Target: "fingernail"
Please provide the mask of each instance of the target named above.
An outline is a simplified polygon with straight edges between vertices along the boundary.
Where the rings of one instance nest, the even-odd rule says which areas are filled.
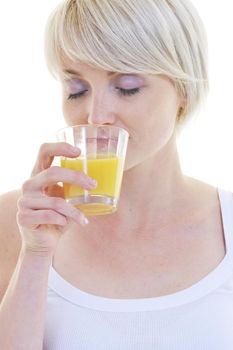
[[[96,180],[92,178],[88,178],[88,183],[92,186],[96,187],[97,185],[97,181]]]
[[[82,219],[82,223],[85,227],[88,223],[89,225],[89,222],[87,218],[85,217],[83,217]]]
[[[71,152],[74,154],[80,153],[80,149],[76,147],[72,147]]]

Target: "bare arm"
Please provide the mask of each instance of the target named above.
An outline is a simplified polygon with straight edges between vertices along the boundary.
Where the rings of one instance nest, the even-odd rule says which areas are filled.
[[[51,262],[51,258],[49,257],[28,253],[22,250],[20,254],[16,268],[12,276],[10,283],[0,306],[0,349],[17,350],[42,350],[43,345],[44,319],[45,321],[47,285],[48,273]]]
[[[86,189],[90,189],[95,187],[88,177],[83,173],[50,166],[55,155],[62,155],[70,157],[76,157],[68,144],[56,144],[45,144],[41,149],[31,178],[25,182],[15,208],[7,219],[2,215],[4,204],[0,202],[0,247],[2,241],[7,242],[9,237],[15,232],[21,239],[20,251],[16,266],[0,305],[0,349],[15,350],[42,350],[47,298],[47,291],[48,273],[60,236],[66,232],[69,220],[73,220],[78,225],[86,225],[84,214],[65,201],[61,195],[61,188],[56,184],[61,181],[76,184]],[[18,221],[13,229],[11,224],[15,219],[15,215]],[[0,250],[0,264],[3,259],[4,252]]]
[[[43,333],[43,327],[45,316],[47,281],[48,271],[51,260],[50,255],[33,254],[30,252],[25,252],[22,247],[22,240],[16,218],[18,209],[17,202],[21,195],[21,191],[16,191],[5,194],[0,197],[0,349],[9,350],[23,350],[29,349],[33,350],[42,349]]]

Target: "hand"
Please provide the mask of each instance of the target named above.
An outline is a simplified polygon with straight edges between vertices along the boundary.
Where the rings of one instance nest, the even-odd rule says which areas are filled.
[[[36,163],[31,174],[31,178],[24,183],[22,187],[22,195],[19,199],[17,204],[18,206],[17,221],[22,238],[24,249],[34,252],[44,254],[53,255],[60,237],[67,229],[70,222],[73,221],[80,225],[86,225],[88,221],[82,212],[64,200],[63,188],[56,183],[60,182],[73,183],[88,190],[96,188],[95,182],[82,172],[51,165],[55,156],[63,156],[71,158],[75,158],[80,155],[80,150],[66,143],[60,142],[58,143],[43,144],[40,149]]]

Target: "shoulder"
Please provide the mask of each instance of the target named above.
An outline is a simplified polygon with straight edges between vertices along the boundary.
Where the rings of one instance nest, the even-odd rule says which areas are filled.
[[[8,192],[1,195],[0,196],[0,237],[1,243],[6,240],[7,241],[13,239],[15,240],[16,236],[18,236],[18,227],[16,219],[17,209],[17,203],[19,198],[21,194],[21,190],[16,190],[14,191]],[[0,248],[1,250],[1,246],[0,244]]]
[[[17,190],[9,192],[0,195],[0,299],[7,284],[8,284],[17,262],[21,246],[21,238],[18,227],[16,219],[17,209],[17,202],[21,194],[21,190]]]

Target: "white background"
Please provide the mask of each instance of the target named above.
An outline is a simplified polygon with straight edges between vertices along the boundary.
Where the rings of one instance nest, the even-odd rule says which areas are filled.
[[[43,50],[43,39],[45,23],[47,18],[51,11],[59,1],[55,0],[34,1],[30,0],[13,0],[11,1],[2,1],[0,7],[0,41],[1,45],[0,64],[0,119],[0,150],[1,170],[0,193],[21,187],[21,185],[30,175],[40,144],[44,142],[54,141],[54,131],[64,125],[61,109],[60,86],[49,74],[45,65]],[[205,24],[209,41],[210,81],[211,89],[207,104],[200,114],[197,121],[190,126],[181,136],[179,142],[179,147],[182,166],[184,172],[189,175],[233,191],[233,164],[232,160],[233,142],[233,115],[232,111],[233,93],[233,47],[232,38],[233,28],[231,0],[213,1],[193,0]]]

